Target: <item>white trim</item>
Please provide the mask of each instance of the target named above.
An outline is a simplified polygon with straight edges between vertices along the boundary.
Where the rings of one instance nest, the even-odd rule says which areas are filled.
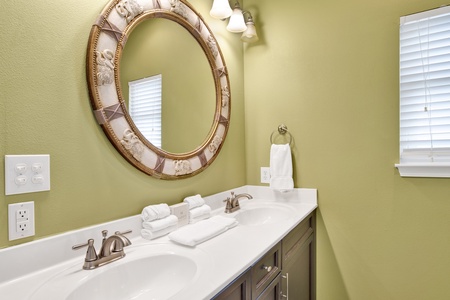
[[[417,163],[415,164],[395,164],[395,166],[399,171],[401,177],[419,177],[442,178],[450,178],[450,163]]]
[[[400,25],[411,22],[416,21],[427,18],[433,17],[437,15],[448,13],[450,12],[450,6],[443,5],[441,7],[425,11],[422,12],[404,16],[400,18]]]

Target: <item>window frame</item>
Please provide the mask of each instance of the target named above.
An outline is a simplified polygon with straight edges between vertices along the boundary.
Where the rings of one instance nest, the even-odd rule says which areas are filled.
[[[135,124],[146,139],[156,147],[162,148],[162,74],[157,74],[148,77],[128,82],[129,90],[129,104],[128,102],[130,116]],[[136,112],[133,108],[134,106],[138,106],[142,107],[144,105],[154,107],[150,110],[147,110],[146,113],[141,115],[140,118],[136,118],[135,114]],[[145,126],[153,126],[151,136],[145,134]],[[138,97],[136,94],[145,94],[145,96]],[[159,121],[159,125],[154,123]],[[145,120],[142,119],[145,115]]]
[[[400,110],[399,114],[400,126],[399,148],[400,152],[400,163],[394,165],[399,170],[401,177],[450,177],[450,141],[447,141],[448,146],[442,147],[433,147],[433,137],[430,133],[430,147],[418,148],[402,148],[402,90],[402,77],[401,36],[402,26],[414,22],[436,16],[450,14],[450,6],[445,6],[439,8],[406,16],[400,18],[400,27],[399,64],[399,68],[400,72],[399,76],[400,100]],[[428,79],[428,71],[424,70],[423,74],[424,89],[428,89],[427,85]],[[429,113],[429,119],[424,120],[434,120]],[[445,85],[447,88],[450,87],[450,83]],[[426,51],[421,48],[420,53]],[[446,68],[445,71],[450,71],[450,68]],[[450,64],[450,59],[445,62]],[[450,54],[445,51],[445,55]],[[420,32],[421,28],[416,31]],[[427,55],[425,59],[429,59]],[[434,125],[426,125],[430,127]],[[423,61],[423,56],[421,56]]]

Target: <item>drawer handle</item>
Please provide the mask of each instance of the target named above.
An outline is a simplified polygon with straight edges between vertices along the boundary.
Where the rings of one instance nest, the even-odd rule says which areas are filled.
[[[263,264],[262,269],[265,269],[268,273],[271,272],[272,268],[272,266],[268,266],[264,265]]]
[[[286,294],[283,294],[283,291],[281,291],[281,297],[286,299],[287,300],[289,299],[289,275],[287,272],[286,275],[284,275],[280,276],[284,279],[286,279]]]

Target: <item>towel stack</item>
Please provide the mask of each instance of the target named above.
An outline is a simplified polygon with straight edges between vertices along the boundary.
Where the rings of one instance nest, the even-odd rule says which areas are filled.
[[[178,218],[174,215],[170,215],[170,209],[168,205],[164,203],[160,204],[152,205],[145,207],[142,212],[141,216],[143,221],[142,226],[141,233],[142,237],[150,240],[167,234],[174,230],[178,228]]]
[[[189,204],[189,223],[193,224],[199,221],[210,218],[211,214],[211,208],[207,205],[206,205],[204,200],[198,193],[197,195],[184,198],[184,202],[185,202]]]
[[[169,234],[168,238],[177,243],[184,245],[190,246],[194,246],[210,239],[225,232],[229,229],[234,227],[239,223],[233,218],[229,218],[221,216],[215,216],[207,220],[204,220],[195,224],[185,226]]]

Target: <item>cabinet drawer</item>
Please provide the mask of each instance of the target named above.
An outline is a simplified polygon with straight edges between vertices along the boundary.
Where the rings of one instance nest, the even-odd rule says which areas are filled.
[[[251,286],[250,288],[251,277],[250,270],[248,270],[230,284],[225,288],[219,294],[212,298],[212,300],[251,300]]]
[[[255,263],[251,270],[252,274],[251,276],[252,280],[252,299],[256,299],[257,297],[271,282],[280,272],[281,268],[281,244],[279,243],[263,256],[259,261]]]
[[[279,274],[268,286],[258,297],[256,300],[278,300],[280,299],[281,289],[281,274]]]
[[[283,239],[282,244],[283,261],[289,258],[290,254],[305,241],[309,238],[310,235],[314,233],[315,227],[314,216],[316,214],[312,213],[304,220],[299,224]]]

